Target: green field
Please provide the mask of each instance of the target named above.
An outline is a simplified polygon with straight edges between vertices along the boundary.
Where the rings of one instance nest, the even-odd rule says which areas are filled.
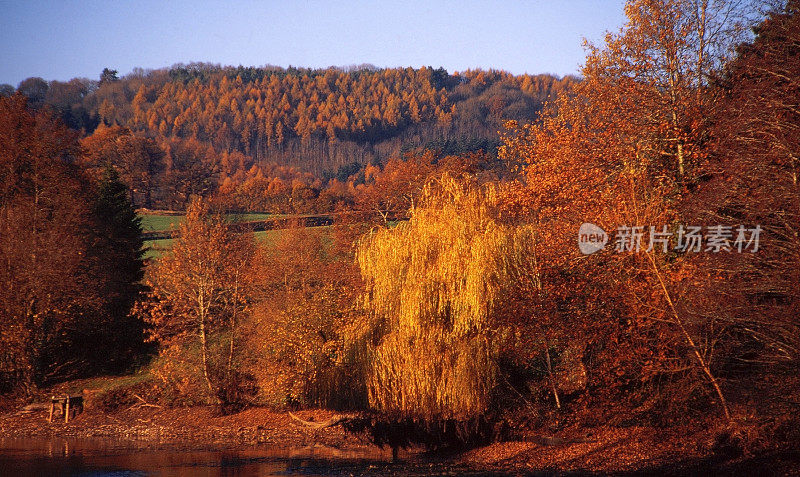
[[[183,221],[185,217],[185,215],[149,213],[147,214],[140,214],[142,221],[142,227],[144,232],[163,232],[177,229]],[[228,214],[227,217],[231,222],[243,222],[265,220],[272,217],[276,217],[276,214],[260,213],[243,213],[239,214]]]
[[[185,215],[177,214],[155,213],[140,213],[143,232],[167,232],[173,230],[177,230],[185,219]],[[174,239],[162,239],[145,241],[145,245],[148,249],[145,255],[146,259],[158,258],[166,252],[170,250]],[[264,220],[276,216],[275,214],[261,213],[238,213],[236,214],[228,214],[227,217],[231,222],[244,222]],[[256,232],[257,240],[262,241],[274,240],[274,238],[267,238],[279,231]]]
[[[157,259],[169,251],[172,247],[174,239],[169,239],[149,240],[144,243],[147,248],[144,259]],[[261,245],[269,246],[274,244],[279,241],[285,229],[275,229],[263,231],[254,232],[254,236],[257,242]],[[323,235],[323,243],[328,242],[331,226],[310,227],[309,229],[315,232]]]

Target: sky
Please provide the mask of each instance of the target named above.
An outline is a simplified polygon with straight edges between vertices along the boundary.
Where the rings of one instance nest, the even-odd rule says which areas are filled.
[[[103,68],[116,69],[122,77],[135,67],[156,68],[197,61],[237,66],[275,65],[320,68],[368,63],[380,67],[445,67],[450,73],[471,68],[500,69],[516,74],[528,73],[577,74],[584,58],[583,38],[600,43],[606,31],[616,31],[624,24],[623,0],[437,1],[242,1],[220,2],[186,1],[149,1],[0,0],[0,82],[16,86],[25,78],[37,76],[49,80],[67,80],[77,76],[98,79]]]

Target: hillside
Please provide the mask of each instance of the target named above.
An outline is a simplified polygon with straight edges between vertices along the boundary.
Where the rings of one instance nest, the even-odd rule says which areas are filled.
[[[70,126],[91,137],[105,126],[121,127],[108,134],[118,137],[130,134],[138,139],[131,148],[146,150],[135,158],[129,176],[164,179],[138,184],[128,181],[132,188],[155,198],[142,198],[138,206],[181,206],[180,200],[165,197],[163,192],[184,189],[182,196],[212,194],[228,178],[259,168],[263,175],[311,185],[316,179],[356,180],[366,164],[380,164],[409,150],[431,149],[447,155],[480,150],[494,156],[498,142],[498,132],[506,120],[531,121],[547,101],[568,88],[575,79],[541,75],[514,75],[493,69],[450,74],[442,68],[381,69],[370,66],[326,69],[231,67],[197,63],[158,70],[137,70],[119,79],[114,71],[106,70],[99,82],[80,78],[65,82],[28,78],[18,88],[35,108],[50,108]]]
[[[270,67],[225,67],[199,63],[175,66],[165,70],[137,70],[120,79],[107,75],[99,82],[76,78],[66,83],[30,78],[20,84],[19,91],[28,96],[32,106],[50,105],[63,117],[69,126],[91,133],[99,124],[120,125],[151,138],[193,138],[226,152],[240,151],[258,161],[291,157],[289,164],[315,172],[347,164],[355,158],[347,154],[348,149],[361,152],[365,160],[397,152],[397,146],[435,145],[445,148],[473,148],[480,140],[496,142],[497,130],[505,119],[531,120],[545,103],[574,80],[546,75],[515,75],[495,70],[478,70],[452,74],[441,68],[380,69],[369,66],[318,70]]]

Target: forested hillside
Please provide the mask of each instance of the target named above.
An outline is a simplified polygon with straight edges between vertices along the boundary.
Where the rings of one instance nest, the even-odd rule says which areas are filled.
[[[516,76],[500,71],[468,71],[451,75],[442,68],[379,69],[369,66],[317,70],[290,68],[223,67],[206,64],[193,64],[152,71],[137,70],[120,79],[113,70],[104,70],[99,82],[75,78],[67,83],[29,78],[18,86],[33,108],[51,108],[72,128],[84,131],[98,166],[111,155],[96,151],[102,141],[128,142],[128,162],[117,166],[129,172],[127,182],[135,191],[134,200],[139,207],[184,208],[191,194],[210,195],[224,184],[231,189],[259,175],[284,181],[298,180],[318,193],[325,180],[363,182],[363,166],[381,164],[410,150],[429,149],[445,154],[482,151],[494,156],[498,144],[497,133],[506,119],[531,121],[547,101],[569,87],[575,80],[547,75]]]

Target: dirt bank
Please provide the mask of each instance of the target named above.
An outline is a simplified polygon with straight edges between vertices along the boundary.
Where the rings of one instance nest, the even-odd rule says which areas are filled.
[[[251,445],[260,444],[281,447],[293,447],[315,445],[323,445],[341,448],[355,449],[372,446],[362,438],[347,433],[339,427],[316,430],[297,424],[285,413],[262,408],[252,408],[232,415],[222,416],[211,407],[169,408],[143,406],[111,413],[89,408],[66,423],[60,418],[55,418],[51,424],[47,419],[49,413],[43,409],[30,412],[11,412],[0,415],[0,435],[12,438],[35,437],[111,438],[119,439],[144,440],[168,444],[207,445]],[[328,411],[314,410],[295,413],[307,421],[319,421],[330,418],[334,413]]]
[[[470,468],[512,473],[576,473],[580,474],[607,473],[635,475],[650,473],[670,475],[687,475],[711,472],[724,475],[743,475],[757,471],[761,475],[800,475],[800,454],[796,450],[766,451],[755,455],[722,448],[706,428],[666,430],[632,426],[624,428],[608,427],[566,430],[556,435],[532,436],[524,441],[498,443],[445,457],[454,464]],[[254,445],[279,449],[322,449],[327,457],[355,458],[365,455],[391,457],[391,449],[378,449],[365,438],[348,434],[340,426],[316,430],[293,421],[287,413],[261,408],[252,408],[233,415],[219,416],[212,407],[170,408],[140,406],[112,413],[89,408],[66,425],[60,418],[48,423],[46,410],[22,413],[16,411],[0,414],[0,436],[8,438],[42,437],[79,438],[101,438],[142,441],[155,446],[159,445],[198,448],[229,448]],[[296,412],[303,420],[324,421],[335,415],[330,410],[309,410]]]

